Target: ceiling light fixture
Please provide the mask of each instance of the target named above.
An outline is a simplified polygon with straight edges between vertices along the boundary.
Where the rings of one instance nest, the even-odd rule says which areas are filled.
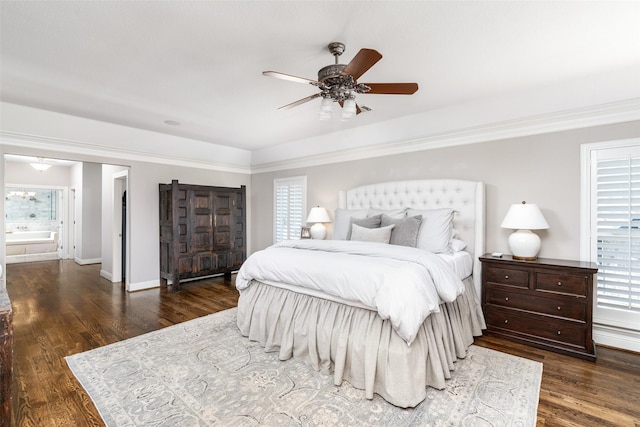
[[[41,158],[38,158],[38,162],[36,163],[30,163],[31,166],[35,169],[41,172],[45,171],[51,167],[53,165],[43,162],[45,161]]]
[[[350,74],[345,74],[344,71],[347,65],[338,63],[339,57],[345,50],[345,45],[339,42],[335,42],[328,45],[330,53],[335,57],[335,64],[326,66],[319,70],[318,75],[318,86],[321,90],[319,95],[323,98],[320,107],[320,120],[327,120],[332,118],[332,103],[337,101],[343,108],[341,116],[343,121],[355,117],[357,110],[355,99],[355,93],[367,93],[372,89],[364,84],[358,84]]]
[[[345,46],[341,41],[328,44],[328,49],[335,59],[335,63],[324,67],[319,70],[317,80],[313,80],[275,71],[263,71],[263,75],[299,83],[310,84],[317,87],[321,91],[278,108],[279,110],[292,108],[318,98],[322,98],[319,114],[320,120],[330,120],[333,116],[333,102],[338,103],[343,109],[341,116],[342,120],[349,120],[364,111],[371,111],[370,107],[358,106],[355,99],[357,94],[382,94],[411,95],[419,89],[417,83],[358,83],[357,79],[361,76],[383,57],[377,50],[362,48],[348,64],[338,64],[339,56],[345,52]]]

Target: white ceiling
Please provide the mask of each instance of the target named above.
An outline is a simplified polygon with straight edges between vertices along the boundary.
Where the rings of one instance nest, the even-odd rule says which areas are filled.
[[[636,1],[318,1],[85,1],[1,1],[1,95],[3,101],[254,151],[285,143],[410,115],[584,78],[639,66],[640,62],[640,2]],[[344,41],[347,49],[340,62],[346,63],[363,47],[377,49],[384,57],[359,80],[363,82],[417,82],[421,89],[413,96],[360,95],[357,102],[373,109],[349,122],[318,120],[319,99],[290,110],[277,111],[277,107],[315,93],[314,87],[261,76],[263,70],[274,70],[315,80],[319,68],[334,62],[325,45],[334,41]],[[166,120],[181,122],[179,126],[166,125]],[[566,97],[580,97],[584,94],[568,92]]]

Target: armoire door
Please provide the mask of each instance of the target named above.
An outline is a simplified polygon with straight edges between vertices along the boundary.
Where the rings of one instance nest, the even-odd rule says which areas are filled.
[[[214,250],[218,258],[218,267],[223,269],[231,266],[229,255],[233,245],[232,236],[232,217],[234,197],[234,193],[230,192],[214,192],[214,223],[213,240]]]
[[[190,205],[188,210],[189,214],[188,225],[188,243],[189,241],[188,254],[189,260],[184,264],[190,264],[192,273],[207,271],[215,269],[217,263],[213,252],[214,242],[214,226],[213,222],[214,212],[214,192],[203,190],[188,190],[189,193],[187,199]]]

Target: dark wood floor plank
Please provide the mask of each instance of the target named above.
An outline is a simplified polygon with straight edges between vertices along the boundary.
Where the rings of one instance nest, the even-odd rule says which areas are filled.
[[[8,291],[14,309],[14,372],[13,405],[15,426],[103,426],[102,421],[90,399],[68,368],[64,357],[159,329],[236,306],[238,297],[233,281],[221,277],[186,283],[178,293],[165,288],[128,293],[123,291],[120,283],[113,284],[99,276],[100,265],[78,265],[71,261],[45,261],[34,263],[8,265],[6,273]],[[537,426],[640,426],[640,355],[599,346],[597,362],[589,362],[529,347],[489,335],[476,340],[475,344],[544,363]]]

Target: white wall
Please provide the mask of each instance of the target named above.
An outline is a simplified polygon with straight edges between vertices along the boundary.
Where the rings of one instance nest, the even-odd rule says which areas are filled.
[[[499,225],[511,204],[524,200],[538,204],[550,225],[550,229],[537,231],[542,240],[541,257],[572,259],[580,259],[580,144],[584,143],[622,139],[640,136],[640,121],[631,122],[523,137],[358,160],[284,171],[252,174],[252,240],[254,249],[260,249],[272,244],[273,228],[273,179],[282,177],[307,175],[307,206],[321,205],[332,211],[337,207],[337,192],[361,185],[407,179],[454,178],[483,181],[486,185],[486,248],[488,252],[498,251],[509,254],[507,239],[512,230],[501,229]]]
[[[101,263],[101,236],[102,210],[101,206],[102,202],[102,165],[98,163],[88,162],[82,162],[82,203],[81,203],[82,215],[81,227],[82,233],[81,254],[76,253],[76,261],[81,264],[96,263]]]
[[[83,220],[83,211],[82,207],[83,199],[83,169],[82,162],[71,166],[71,189],[74,190],[70,196],[75,198],[71,200],[71,209],[73,209],[73,217],[76,224],[70,224],[73,229],[73,240],[70,244],[76,246],[73,248],[74,260],[82,259],[82,253],[83,232],[82,228]]]
[[[36,148],[31,144],[12,144],[10,139],[6,138],[0,141],[0,155],[4,161],[4,154],[11,154],[64,159],[84,162],[103,163],[129,167],[129,192],[130,232],[129,236],[131,249],[130,253],[129,290],[133,291],[146,288],[159,286],[159,207],[158,184],[169,183],[173,179],[177,179],[181,182],[193,184],[238,187],[242,185],[247,186],[248,208],[247,212],[248,232],[250,234],[251,214],[250,174],[236,173],[191,167],[126,160],[105,156],[97,156],[78,152],[72,153],[56,150],[53,145],[48,149]],[[76,189],[76,195],[83,200],[84,185],[81,166],[71,167],[70,178],[70,186]],[[80,253],[79,259],[87,259],[84,246],[87,242],[82,236],[78,236],[76,248]],[[102,216],[78,209],[76,221],[86,222],[86,214]],[[5,261],[4,233],[0,233],[0,260]],[[0,173],[0,185],[4,186],[5,173]],[[4,203],[1,208],[2,218],[2,227],[4,227]],[[84,230],[77,226],[77,232],[84,234]],[[97,229],[100,234],[102,226],[98,223]],[[248,240],[248,250],[251,250],[251,241]],[[100,204],[101,195],[95,203]],[[84,201],[80,200],[78,205],[83,205]]]
[[[70,166],[51,166],[46,172],[36,172],[28,163],[8,161],[5,166],[6,185],[18,184],[19,185],[36,185],[38,186],[47,185],[55,187],[69,187],[70,183]]]

